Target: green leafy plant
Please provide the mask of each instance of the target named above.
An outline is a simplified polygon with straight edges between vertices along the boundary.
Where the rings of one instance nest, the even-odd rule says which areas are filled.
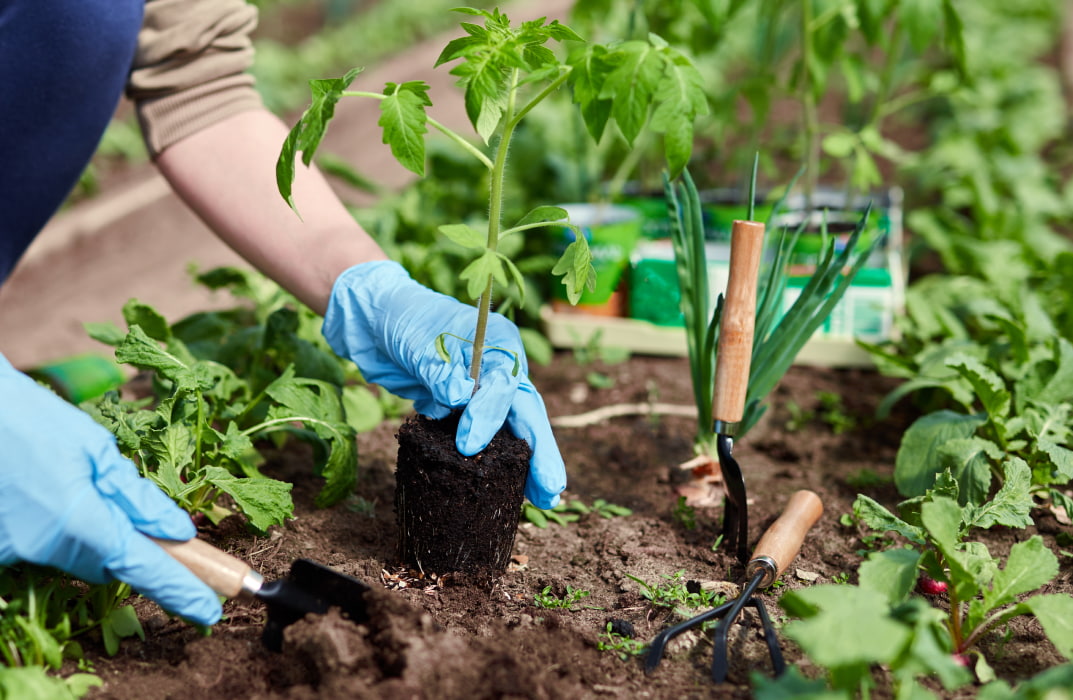
[[[610,365],[619,364],[628,360],[631,354],[628,349],[619,347],[605,345],[602,341],[603,335],[603,329],[596,329],[586,341],[581,341],[580,337],[571,330],[574,342],[572,351],[575,362],[580,366],[586,366],[598,362]],[[586,374],[586,380],[589,385],[598,389],[606,389],[614,385],[614,380],[601,372],[591,371]]]
[[[9,668],[0,665],[0,700],[15,700],[21,698],[33,698],[41,700],[76,700],[86,695],[93,688],[104,684],[98,676],[88,673],[75,673],[63,678],[50,675],[42,668],[37,666]]]
[[[900,685],[912,684],[920,673],[936,673],[948,689],[958,687],[972,678],[964,671],[970,660],[978,679],[988,681],[994,676],[977,645],[987,634],[1020,615],[1035,615],[1060,653],[1069,658],[1073,653],[1073,638],[1064,622],[1073,611],[1073,597],[1037,592],[1058,574],[1058,560],[1037,535],[1013,545],[1003,567],[982,542],[969,540],[970,532],[998,524],[1021,528],[1030,522],[1029,466],[1015,459],[1006,464],[1004,485],[986,504],[959,504],[958,483],[947,470],[924,496],[901,503],[898,517],[870,497],[859,495],[853,509],[856,519],[880,533],[896,533],[908,546],[870,553],[858,573],[860,584],[840,593],[823,586],[787,593],[779,603],[803,622],[787,625],[786,633],[828,670],[832,684],[847,691],[872,685],[871,665],[887,665]],[[948,609],[934,607],[913,592],[918,590],[931,596],[944,590],[949,597]],[[857,625],[869,630],[867,642],[857,638]]]
[[[1058,560],[1037,535],[1013,545],[1003,567],[983,543],[965,539],[970,530],[997,522],[1008,524],[1023,522],[1028,507],[1009,492],[985,510],[960,505],[950,492],[956,485],[949,478],[923,501],[907,520],[899,519],[870,499],[860,496],[854,510],[864,522],[881,531],[895,531],[911,545],[870,554],[859,570],[859,586],[825,585],[786,593],[779,603],[798,620],[785,626],[785,634],[801,646],[812,659],[827,668],[830,685],[849,694],[874,687],[873,666],[882,664],[890,669],[900,693],[909,692],[920,675],[934,674],[949,691],[971,681],[970,665],[979,679],[986,682],[995,676],[976,645],[988,633],[1022,614],[1038,617],[1046,634],[1066,658],[1073,656],[1073,638],[1066,623],[1073,611],[1073,597],[1037,592],[1058,573]],[[921,573],[944,585],[950,600],[948,610],[936,607],[915,593]],[[1027,485],[1026,468],[1021,467],[1019,480]]]
[[[77,639],[91,633],[99,634],[109,655],[117,654],[121,639],[133,636],[145,637],[133,607],[126,602],[131,596],[130,586],[120,582],[95,585],[81,584],[52,569],[23,564],[0,569],[0,689],[14,694],[16,688],[49,688],[49,694],[5,695],[0,691],[0,697],[79,697],[100,680],[92,674],[77,674],[67,682],[47,676],[45,670],[59,671],[66,660],[82,661],[82,647]],[[16,669],[24,672],[5,676]]]
[[[393,395],[379,387],[370,387],[352,362],[338,356],[328,345],[321,332],[322,318],[261,273],[247,268],[222,267],[195,273],[195,281],[213,291],[227,291],[236,301],[236,307],[194,313],[179,320],[170,327],[172,335],[182,341],[197,359],[217,362],[228,367],[247,382],[255,393],[261,391],[293,364],[295,376],[327,382],[340,388],[347,421],[357,432],[370,431],[386,419],[398,418],[409,412],[410,402]],[[90,324],[91,328],[114,335],[118,332]]]
[[[577,499],[561,502],[553,508],[546,510],[540,509],[528,502],[522,503],[522,519],[540,528],[546,528],[549,522],[553,522],[561,526],[566,526],[573,522],[577,522],[582,516],[594,513],[602,518],[609,519],[617,517],[626,517],[634,513],[631,509],[611,503],[599,498],[594,500],[590,506]]]
[[[590,591],[575,589],[568,585],[566,586],[565,593],[560,597],[552,593],[550,585],[544,587],[541,592],[534,595],[534,602],[537,607],[548,609],[564,609],[570,611],[576,610],[575,605],[581,600],[591,595]]]
[[[291,192],[297,154],[308,166],[324,134],[340,97],[358,96],[380,100],[384,140],[402,165],[423,177],[426,159],[425,138],[429,126],[439,130],[488,170],[488,219],[484,232],[466,223],[443,224],[439,230],[455,243],[474,252],[476,257],[459,273],[470,297],[478,299],[478,315],[473,339],[473,357],[470,371],[476,381],[479,376],[486,324],[495,284],[524,289],[524,277],[513,261],[499,250],[500,240],[566,219],[564,208],[538,205],[509,228],[502,223],[505,172],[514,132],[534,108],[561,87],[569,86],[591,137],[599,139],[612,121],[629,144],[644,130],[663,134],[666,155],[673,173],[683,169],[692,148],[692,119],[705,108],[699,75],[684,55],[656,37],[607,45],[589,43],[559,21],[533,20],[513,27],[508,17],[501,12],[459,7],[458,11],[484,20],[483,25],[463,22],[466,36],[448,42],[435,65],[460,61],[451,69],[464,91],[466,113],[482,143],[494,145],[492,156],[427,114],[432,102],[425,82],[387,83],[382,93],[347,90],[361,70],[351,70],[343,78],[311,81],[314,99],[286,140],[276,167],[280,194],[295,208]],[[578,234],[555,266],[552,273],[562,276],[570,299],[576,302],[595,274],[584,237]],[[562,61],[545,45],[552,41],[572,44],[567,61]],[[441,353],[447,353],[446,340],[441,335],[437,345]]]
[[[640,656],[648,650],[648,644],[641,640],[629,637],[614,631],[614,625],[613,621],[608,621],[603,631],[599,636],[597,647],[600,651],[611,651],[616,653],[623,662],[631,657]]]
[[[787,430],[791,432],[797,432],[807,428],[807,427],[816,416],[816,412],[803,407],[793,400],[788,400],[784,405],[785,409],[789,416],[785,424]]]
[[[686,529],[691,530],[696,529],[697,524],[696,519],[696,509],[692,506],[688,504],[685,496],[679,496],[676,500],[675,505],[673,506],[671,514],[674,521]]]
[[[806,164],[805,192],[812,192],[818,179],[830,175],[843,178],[848,190],[866,191],[881,182],[880,160],[916,169],[920,163],[891,139],[891,125],[908,114],[914,116],[960,86],[974,83],[976,74],[968,64],[965,25],[983,15],[989,24],[1001,24],[999,4],[984,3],[987,9],[967,8],[949,0],[927,3],[809,0],[748,0],[715,3],[704,0],[636,0],[627,4],[610,0],[591,0],[574,5],[571,22],[589,32],[605,31],[632,37],[654,32],[691,55],[705,79],[709,113],[696,124],[705,161],[722,163],[722,173],[739,173],[753,161],[753,155],[763,143],[765,172],[777,173],[787,159]],[[1048,15],[1055,27],[1054,9],[1018,8],[1018,19],[1029,25]],[[799,106],[790,129],[779,116],[776,106],[788,98]],[[1012,40],[1009,53],[1019,57],[1026,52]],[[985,41],[993,32],[977,34]],[[945,79],[934,80],[938,70]]]
[[[329,382],[296,376],[293,364],[259,390],[221,363],[196,358],[161,315],[147,305],[132,301],[123,308],[128,331],[124,334],[113,328],[97,327],[90,329],[94,338],[116,346],[116,360],[155,372],[157,395],[155,400],[123,401],[114,391],[83,407],[115,434],[120,450],[137,464],[142,472],[184,508],[217,522],[232,512],[219,501],[225,493],[256,529],[263,531],[292,515],[291,485],[263,475],[258,468],[263,459],[255,446],[255,440],[271,436],[294,436],[314,446],[315,473],[326,481],[315,502],[324,507],[347,497],[355,484],[357,456],[353,430],[345,421],[339,388]]]
[[[680,617],[688,617],[690,611],[703,607],[714,607],[726,601],[725,597],[716,591],[704,589],[697,581],[686,581],[684,569],[669,575],[663,575],[664,583],[650,584],[630,574],[626,574],[626,577],[638,584],[641,590],[641,595],[655,607],[671,609]]]
[[[1058,333],[1039,294],[1026,287],[955,276],[917,284],[908,296],[903,339],[894,349],[866,345],[886,374],[907,379],[879,405],[878,416],[885,417],[897,401],[912,394],[927,410],[904,434],[896,460],[894,476],[899,492],[906,497],[920,497],[947,468],[960,485],[960,502],[981,504],[1003,480],[1002,463],[1015,458],[1029,466],[1033,493],[1068,508],[1073,505],[1062,489],[1073,477],[1073,438],[1068,419],[1073,413],[1073,342]]]
[[[836,436],[852,430],[859,424],[856,417],[846,412],[845,406],[841,395],[833,392],[819,391],[817,397],[820,407],[818,416],[822,422],[829,426]]]

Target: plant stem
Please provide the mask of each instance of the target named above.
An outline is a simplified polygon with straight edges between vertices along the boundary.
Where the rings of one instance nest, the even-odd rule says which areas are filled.
[[[197,418],[195,438],[194,456],[194,466],[195,472],[200,472],[202,461],[202,434],[206,424],[204,413],[204,408],[205,402],[202,394],[199,390],[195,395],[197,400]]]
[[[490,180],[487,249],[493,252],[497,250],[501,223],[502,201],[507,156],[511,138],[520,118],[535,104],[536,100],[532,102],[515,117],[515,112],[519,73],[516,68],[512,73],[508,101],[503,117],[504,127],[497,147]],[[479,388],[479,380],[488,318],[492,301],[493,277],[489,275],[484,290],[478,300],[478,315],[473,344],[473,354],[470,371],[470,375],[474,382],[474,394]],[[540,95],[548,94],[547,88]]]
[[[819,129],[817,109],[810,65],[814,49],[813,45],[812,4],[811,0],[801,0],[802,88],[802,104],[805,123],[804,128],[806,168],[805,180],[806,212],[811,210],[812,200],[818,179],[819,155],[819,142],[818,135]]]
[[[631,173],[635,170],[643,155],[645,146],[650,138],[650,132],[645,128],[641,133],[634,147],[629,150],[614,173],[608,185],[605,198],[607,202],[612,202],[622,191]]]
[[[265,421],[245,430],[241,431],[240,435],[249,436],[261,431],[275,426],[299,422],[315,424],[327,428],[337,435],[340,433],[329,422],[310,416],[289,416]]]
[[[950,605],[950,613],[949,626],[954,645],[955,650],[958,654],[963,652],[962,635],[963,637],[961,613],[961,604],[957,594],[956,586],[952,582],[949,587]]]

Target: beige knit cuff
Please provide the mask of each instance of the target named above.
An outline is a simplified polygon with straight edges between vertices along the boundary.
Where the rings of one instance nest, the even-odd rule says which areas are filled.
[[[263,104],[255,88],[253,77],[245,73],[223,77],[167,96],[142,100],[137,103],[137,112],[143,135],[151,157],[155,157],[169,146],[182,139],[237,113],[262,108]]]

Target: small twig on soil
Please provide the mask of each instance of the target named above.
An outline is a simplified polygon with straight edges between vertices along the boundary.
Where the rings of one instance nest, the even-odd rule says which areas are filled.
[[[697,411],[695,406],[660,403],[628,403],[606,406],[580,414],[556,417],[551,419],[552,426],[572,428],[583,427],[603,422],[612,418],[633,415],[668,415],[688,417],[696,417]]]

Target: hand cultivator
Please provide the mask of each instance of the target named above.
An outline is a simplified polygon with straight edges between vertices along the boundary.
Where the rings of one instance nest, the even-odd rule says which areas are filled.
[[[645,673],[650,673],[658,666],[668,642],[677,635],[715,619],[721,619],[714,632],[714,647],[711,678],[718,684],[726,680],[728,669],[728,638],[730,626],[748,604],[757,609],[775,675],[781,674],[785,665],[775,632],[769,616],[762,602],[753,596],[757,590],[770,586],[796,556],[808,531],[822,514],[823,506],[818,496],[812,491],[802,490],[794,493],[782,514],[763,535],[746,567],[749,580],[737,598],[713,609],[660,632],[652,641],[645,663]]]
[[[755,320],[759,266],[763,246],[764,224],[755,221],[733,221],[728,283],[720,323],[713,406],[713,430],[716,434],[718,458],[725,488],[723,531],[723,545],[736,553],[742,564],[748,560],[748,512],[745,482],[739,465],[732,455],[732,436],[736,425],[743,417],[749,378]]]

